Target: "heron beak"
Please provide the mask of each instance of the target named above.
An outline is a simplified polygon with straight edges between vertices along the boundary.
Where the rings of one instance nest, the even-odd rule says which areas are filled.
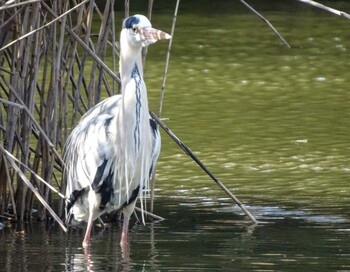
[[[171,38],[171,35],[167,34],[167,33],[157,29],[149,27],[145,28],[144,28],[140,31],[143,38],[142,44],[144,47],[154,43],[158,41],[158,40],[169,39]]]

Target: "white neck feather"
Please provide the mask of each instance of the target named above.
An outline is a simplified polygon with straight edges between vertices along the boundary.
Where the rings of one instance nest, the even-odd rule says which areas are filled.
[[[126,29],[123,29],[121,33],[120,42],[120,74],[122,85],[122,92],[123,90],[130,79],[135,65],[136,64],[139,69],[140,75],[143,79],[143,70],[141,52],[142,48],[141,47],[131,46],[130,42],[128,39],[128,33]]]
[[[120,68],[122,87],[122,105],[120,106],[118,118],[117,146],[118,176],[122,187],[126,186],[125,192],[129,198],[133,190],[140,184],[140,190],[148,185],[149,171],[151,165],[152,149],[152,134],[149,122],[149,114],[147,92],[143,77],[141,51],[142,47],[133,47],[128,43],[126,30],[124,29],[121,34],[120,47],[121,52],[120,57]]]

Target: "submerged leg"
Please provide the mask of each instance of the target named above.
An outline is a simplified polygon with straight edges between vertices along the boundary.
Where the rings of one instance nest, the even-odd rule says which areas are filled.
[[[91,213],[89,216],[87,227],[84,238],[83,243],[82,242],[83,247],[87,247],[89,243],[90,236],[93,222],[93,216]]]
[[[133,213],[136,202],[135,200],[134,202],[133,202],[124,208],[123,209],[123,224],[121,238],[120,244],[122,248],[126,247],[126,246],[128,242],[128,234],[129,220],[132,213]]]
[[[84,246],[82,247],[87,247],[89,243],[90,236],[93,223],[94,219],[94,211],[96,203],[96,195],[94,191],[90,188],[88,195],[89,211],[89,216],[87,224],[87,228],[86,230],[84,239],[82,245]]]

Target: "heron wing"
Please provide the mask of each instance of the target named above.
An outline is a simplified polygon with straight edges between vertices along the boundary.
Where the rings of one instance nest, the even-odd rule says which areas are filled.
[[[102,209],[110,200],[115,190],[114,175],[116,158],[115,145],[115,140],[117,129],[117,120],[121,103],[121,95],[115,95],[101,102],[89,110],[81,119],[79,123],[74,129],[69,137],[65,146],[64,155],[64,159],[66,163],[66,167],[64,175],[67,184],[66,197],[71,200],[67,207],[67,212],[74,205],[75,201],[81,197],[91,188],[101,194],[101,199],[100,208]],[[153,119],[150,116],[150,125],[152,133],[152,139],[153,143],[152,150],[151,166],[149,170],[149,176],[151,174],[159,155],[160,149],[160,133]],[[125,201],[129,202],[137,196],[140,187],[137,183],[135,187],[130,185],[131,193]],[[118,184],[120,189],[126,185]],[[119,202],[124,200],[119,199]]]
[[[111,182],[111,177],[112,165],[114,160],[113,143],[110,138],[111,131],[110,127],[116,120],[119,111],[118,109],[121,98],[120,94],[104,100],[89,110],[82,118],[78,125],[75,127],[67,141],[64,152],[64,159],[66,163],[66,167],[65,176],[67,184],[66,196],[69,198],[74,191],[79,191],[90,186],[95,189],[101,186],[104,180]]]

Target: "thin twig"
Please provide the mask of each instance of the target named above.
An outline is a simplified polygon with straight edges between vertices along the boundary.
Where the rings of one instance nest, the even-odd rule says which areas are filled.
[[[75,6],[71,9],[57,17],[53,20],[42,26],[38,28],[23,35],[17,39],[0,48],[0,52],[4,51],[5,49],[22,40],[32,35],[37,32],[42,30],[47,27],[59,20],[71,12],[87,2],[91,0],[84,0],[76,6]]]
[[[12,167],[17,173],[21,178],[22,180],[30,190],[34,193],[37,198],[42,204],[49,212],[58,223],[65,232],[67,232],[67,229],[64,224],[61,220],[44,199],[38,191],[28,179],[18,166],[16,164],[12,158],[13,157],[8,156],[9,152],[4,149],[2,145],[0,145],[0,149],[6,156],[7,161],[11,164]]]
[[[170,54],[172,45],[173,37],[175,30],[176,21],[177,17],[180,0],[177,0],[177,2],[175,8],[172,26],[171,33],[171,38],[169,42],[168,47],[165,66],[164,70],[162,83],[160,96],[159,103],[158,115],[160,119],[163,103],[165,91],[165,85],[168,69],[170,58]],[[154,201],[155,189],[155,177],[156,169],[153,170],[151,180],[152,180],[151,185],[151,192],[150,207],[150,211],[153,212]],[[154,4],[152,0],[152,4],[150,0],[150,6]]]
[[[3,155],[3,161],[5,169],[6,175],[6,177],[8,184],[10,196],[11,201],[12,205],[13,212],[14,218],[18,219],[17,218],[17,211],[14,196],[14,194],[11,182],[11,178],[10,174],[9,169],[5,155],[4,153]]]
[[[30,4],[42,1],[44,0],[28,0],[30,1],[19,2],[21,3],[7,4],[8,3],[2,4],[4,5],[0,7],[0,11],[7,9],[13,8],[21,6]]]
[[[350,14],[346,13],[347,12],[340,11],[322,4],[319,3],[315,1],[307,0],[297,0],[297,1],[314,6],[315,7],[325,10],[331,13],[335,14],[339,16],[342,16],[348,19],[350,19]]]
[[[153,8],[153,0],[149,0],[148,6],[148,10],[147,14],[149,15],[147,15],[149,20],[151,21],[151,19]]]
[[[67,26],[66,29],[69,34],[83,47],[83,49],[87,51],[88,53],[98,64],[102,68],[116,81],[120,84],[120,78],[104,63],[88,45],[75,33],[72,29]],[[50,12],[52,16],[57,17],[57,14],[44,2],[41,4]]]
[[[56,156],[59,161],[60,161],[61,165],[64,165],[64,163],[61,157],[56,149],[54,145],[41,127],[39,123],[38,123],[33,115],[20,97],[12,87],[8,83],[8,87],[9,86],[11,91],[14,95],[20,104],[11,102],[3,99],[0,100],[0,102],[8,104],[12,104],[10,105],[20,108],[18,109],[23,109],[28,115],[31,120],[36,127],[38,129],[42,136],[48,144],[50,148]],[[4,77],[3,79],[5,81],[6,81]]]
[[[225,191],[225,192],[242,210],[250,219],[252,223],[257,224],[258,222],[254,217],[245,207],[238,199],[238,198],[234,196],[224,184],[210,172],[207,168],[199,159],[171,130],[152,112],[150,112],[150,113],[152,117],[164,130],[181,148],[184,152],[196,162],[213,180],[213,181],[217,183],[221,189]]]
[[[115,21],[114,2],[114,1],[115,0],[111,1],[112,9],[112,27],[111,32],[112,44],[111,49],[112,47],[112,64],[113,72],[116,73],[117,73],[117,65],[116,56],[117,54],[115,45],[116,41]],[[115,80],[114,82],[113,80],[112,85],[113,94],[115,94],[116,87],[115,84]],[[107,40],[107,44],[111,42]]]
[[[0,67],[0,71],[6,72],[7,73],[11,75],[12,75],[15,73],[3,67]],[[0,29],[1,31],[1,27]]]
[[[139,213],[143,213],[147,216],[151,217],[156,220],[165,220],[164,218],[159,216],[147,211],[140,209],[142,208],[135,207],[135,210],[139,212]]]
[[[254,13],[269,26],[272,30],[282,42],[290,48],[290,45],[288,43],[279,33],[269,21],[258,12],[256,10],[243,0],[241,0],[239,1]]]
[[[153,6],[153,0],[149,0],[148,7],[148,9],[147,16],[150,22],[151,22]],[[145,64],[146,58],[148,51],[148,47],[144,47],[143,49],[142,47],[142,63],[143,68],[145,68]]]
[[[129,17],[129,11],[130,7],[129,0],[125,0],[125,9],[124,18],[125,18]]]
[[[48,183],[38,175],[29,167],[23,163],[14,156],[9,152],[6,149],[5,151],[7,156],[8,156],[17,163],[26,168],[30,173],[34,175],[34,177],[44,184],[51,190],[56,193],[62,198],[66,200],[66,197],[57,190],[51,185]]]
[[[170,58],[170,54],[172,45],[173,37],[175,30],[176,21],[177,17],[180,0],[177,0],[176,6],[175,8],[172,26],[171,33],[171,38],[169,42],[167,54],[166,58],[166,62],[164,70],[163,78],[162,82],[160,98],[159,103],[158,116],[161,117],[162,108],[163,104],[165,89],[165,85],[168,69]]]

